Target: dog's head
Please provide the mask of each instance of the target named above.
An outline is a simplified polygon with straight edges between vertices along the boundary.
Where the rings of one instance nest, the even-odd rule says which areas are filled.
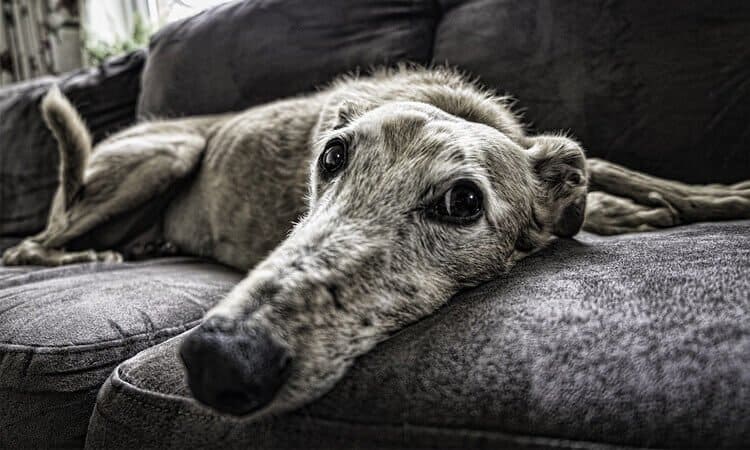
[[[287,238],[232,291],[227,298],[209,312],[203,324],[187,337],[181,348],[191,390],[198,400],[226,413],[256,417],[296,407],[321,395],[339,380],[354,359],[397,330],[435,311],[460,289],[486,281],[508,269],[514,261],[544,245],[553,234],[572,236],[581,226],[586,186],[583,154],[577,143],[554,135],[523,139],[523,145],[488,125],[466,121],[425,103],[393,102],[360,114],[346,105],[336,119],[317,133],[310,178],[309,211]]]

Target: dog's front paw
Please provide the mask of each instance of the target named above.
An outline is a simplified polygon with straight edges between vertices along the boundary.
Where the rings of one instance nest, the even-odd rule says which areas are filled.
[[[18,246],[14,246],[5,250],[2,256],[2,264],[6,266],[11,266],[18,265],[17,261],[18,259]]]
[[[2,263],[6,266],[17,266],[30,264],[29,260],[31,255],[39,251],[41,247],[36,241],[25,240],[18,244],[5,250],[2,257]]]

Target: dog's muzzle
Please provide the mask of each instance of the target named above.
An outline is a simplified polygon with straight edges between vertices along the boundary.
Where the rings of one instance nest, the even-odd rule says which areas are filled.
[[[236,415],[245,415],[256,411],[270,403],[281,386],[286,382],[289,372],[290,361],[289,352],[260,327],[240,329],[233,323],[220,317],[213,317],[208,319],[188,335],[178,351],[186,368],[188,386],[197,400],[221,412]]]

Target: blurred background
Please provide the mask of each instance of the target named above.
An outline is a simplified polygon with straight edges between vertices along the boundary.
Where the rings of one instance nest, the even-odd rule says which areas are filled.
[[[77,68],[97,65],[109,57],[125,53],[147,45],[150,35],[166,24],[182,19],[230,0],[0,0],[2,11],[0,18],[0,86],[37,77],[64,73]]]

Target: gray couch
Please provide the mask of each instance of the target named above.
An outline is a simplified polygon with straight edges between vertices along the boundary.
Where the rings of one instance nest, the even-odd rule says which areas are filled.
[[[410,326],[362,358],[332,391],[307,407],[262,423],[249,423],[214,414],[191,400],[175,351],[183,335],[243,275],[209,261],[183,257],[117,265],[87,264],[58,268],[0,267],[0,447],[179,448],[195,447],[260,448],[291,447],[350,448],[455,447],[515,448],[746,447],[750,444],[750,221],[693,225],[654,233],[605,238],[582,233],[574,240],[560,240],[495,281],[460,294],[436,314]],[[51,83],[58,82],[80,110],[98,139],[143,117],[189,115],[234,110],[312,89],[344,71],[403,60],[457,64],[497,89],[514,93],[536,129],[570,129],[592,154],[652,173],[691,182],[732,182],[749,177],[750,93],[746,88],[750,42],[750,5],[743,1],[585,2],[544,1],[434,0],[345,1],[259,0],[229,4],[167,27],[154,37],[148,52],[136,52],[99,68],[0,90],[0,249],[42,228],[55,184],[57,154],[38,114],[38,101]]]

